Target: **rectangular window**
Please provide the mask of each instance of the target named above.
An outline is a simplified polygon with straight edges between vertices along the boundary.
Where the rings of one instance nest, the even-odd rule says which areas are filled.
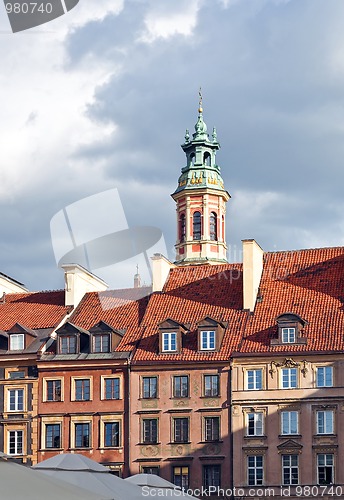
[[[8,378],[13,380],[14,379],[24,379],[25,377],[25,372],[23,371],[10,371],[12,372],[8,372]]]
[[[24,348],[24,334],[11,334],[10,337],[10,350],[23,350]]]
[[[263,416],[264,416],[262,412],[250,412],[252,413],[247,413],[247,436],[259,436],[263,435]]]
[[[8,434],[8,454],[11,455],[22,455],[23,453],[23,431],[21,430],[16,430],[14,431],[9,431]]]
[[[172,352],[177,350],[177,333],[175,332],[164,332],[162,335],[162,351],[167,351]]]
[[[326,410],[324,411],[317,411],[317,434],[333,434],[334,432],[334,412],[331,410]]]
[[[174,484],[178,487],[182,489],[183,487],[186,491],[189,487],[189,467],[187,466],[177,466],[173,467],[173,476],[172,480]]]
[[[204,440],[207,441],[219,441],[220,437],[220,417],[205,417],[204,420]]]
[[[75,334],[70,336],[61,336],[60,339],[60,353],[63,354],[75,354],[76,352],[76,338]]]
[[[189,377],[187,376],[174,376],[173,379],[173,397],[178,398],[185,398],[189,396]]]
[[[156,444],[158,441],[158,420],[156,419],[143,419],[142,423],[143,427],[143,443]]]
[[[159,476],[159,467],[153,466],[144,466],[141,468],[141,472],[145,474],[151,474]]]
[[[318,454],[317,457],[318,484],[323,485],[330,484],[334,484],[334,454]]]
[[[105,436],[104,443],[105,447],[119,447],[120,445],[120,424],[119,420],[114,422],[107,422],[104,424],[105,428],[104,430],[105,432]]]
[[[61,380],[47,380],[46,383],[46,401],[61,401]]]
[[[219,396],[220,393],[219,388],[219,376],[217,375],[205,375],[204,378],[204,396],[207,397],[214,397]]]
[[[297,369],[295,368],[283,368],[282,371],[282,388],[297,388]]]
[[[189,420],[190,419],[182,417],[184,418],[174,418],[173,421],[173,440],[175,443],[179,443],[188,442],[189,440]]]
[[[90,400],[90,379],[75,379],[75,400],[78,401],[86,401]]]
[[[219,487],[221,486],[221,466],[219,465],[204,465],[203,468],[203,485],[206,490],[209,486]]]
[[[247,457],[248,461],[248,485],[253,486],[258,486],[263,484],[263,456],[261,455],[253,455]]]
[[[45,447],[48,448],[60,448],[61,446],[61,425],[59,424],[46,424],[45,427]]]
[[[75,447],[78,448],[88,448],[90,445],[90,423],[76,423],[75,426]]]
[[[105,393],[104,395],[106,400],[116,399],[120,399],[120,379],[118,378],[106,378],[105,380],[104,378],[105,388]]]
[[[286,435],[294,434],[298,434],[298,412],[296,411],[285,411],[281,412],[281,434]]]
[[[157,398],[157,377],[143,377],[143,386],[142,397],[145,398]]]
[[[333,385],[333,367],[331,366],[325,366],[323,367],[317,367],[316,378],[316,383],[317,387],[332,387]]]
[[[8,411],[23,411],[24,409],[24,389],[12,389],[8,390]]]
[[[299,459],[298,455],[282,455],[282,477],[284,485],[295,485],[299,484]]]
[[[110,352],[110,335],[108,334],[95,334],[97,335],[93,335],[93,352],[96,353],[103,353]]]
[[[262,369],[256,369],[252,370],[248,370],[247,373],[247,389],[250,390],[261,390],[262,388]]]
[[[201,350],[215,350],[215,331],[201,331]]]
[[[285,343],[295,343],[296,337],[295,332],[295,328],[282,328],[282,342]]]

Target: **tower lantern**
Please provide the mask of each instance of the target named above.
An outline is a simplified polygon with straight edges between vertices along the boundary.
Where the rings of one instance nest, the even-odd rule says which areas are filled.
[[[211,141],[207,132],[207,127],[203,119],[202,96],[200,91],[200,98],[197,123],[191,140],[189,130],[186,130],[185,141],[181,146],[186,155],[186,166],[181,170],[181,174],[178,180],[178,187],[171,196],[176,201],[177,224],[176,262],[180,264],[193,264],[209,262],[211,264],[226,262],[225,220],[226,204],[230,197],[229,193],[225,190],[219,167],[216,163],[216,153],[220,148],[215,127],[213,129]]]

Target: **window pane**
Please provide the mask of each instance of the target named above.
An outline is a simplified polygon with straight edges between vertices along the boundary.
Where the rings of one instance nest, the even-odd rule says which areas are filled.
[[[174,397],[182,398],[184,397],[188,397],[188,376],[175,376],[173,382],[173,388],[174,392],[173,393]]]
[[[157,377],[143,377],[143,398],[157,398]]]
[[[60,424],[46,424],[46,442],[45,444],[46,448],[60,448]]]
[[[81,423],[79,424],[75,424],[75,447],[89,447],[89,442],[90,424],[88,423]]]
[[[218,375],[205,375],[204,378],[204,395],[212,397],[220,395],[219,394],[219,379]]]
[[[117,447],[120,445],[119,440],[119,427],[120,423],[118,422],[112,422],[110,423],[105,423],[105,443],[104,443],[106,447]]]
[[[24,348],[24,334],[11,334],[10,337],[10,350],[23,350]]]
[[[120,399],[120,379],[118,378],[107,378],[109,379],[105,379],[105,399]]]

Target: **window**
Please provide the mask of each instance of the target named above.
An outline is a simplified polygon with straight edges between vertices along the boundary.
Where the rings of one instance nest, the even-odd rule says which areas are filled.
[[[187,466],[176,466],[174,467],[173,468],[173,474],[172,481],[176,486],[180,488],[184,488],[186,491],[189,487],[189,467]]]
[[[283,328],[281,329],[282,333],[282,342],[285,343],[295,343],[296,339],[295,328]]]
[[[46,401],[61,401],[61,380],[47,380],[46,383]]]
[[[23,431],[21,430],[15,430],[13,431],[9,431],[8,434],[8,454],[11,455],[22,455],[23,453]]]
[[[101,353],[110,352],[110,335],[108,334],[96,334],[98,335],[93,335],[93,352],[96,353]]]
[[[60,339],[60,353],[63,354],[75,354],[76,352],[76,338],[75,334],[70,336],[61,336]]]
[[[316,378],[316,383],[317,387],[332,387],[333,385],[333,367],[331,366],[324,366],[322,367],[317,367]]]
[[[120,399],[120,379],[118,378],[105,378],[105,395],[104,393],[105,399],[111,400],[109,399]]]
[[[24,389],[12,389],[8,390],[8,411],[23,411],[24,409]]]
[[[186,237],[186,223],[185,214],[181,214],[180,221],[180,241],[183,242],[185,241]]]
[[[333,454],[318,454],[317,457],[318,484],[322,485],[329,484],[334,484],[334,458]]]
[[[45,447],[48,448],[60,448],[61,446],[61,425],[59,424],[46,424],[45,427]]]
[[[299,459],[298,455],[282,455],[282,480],[284,485],[295,485],[299,484],[299,463],[298,459]]]
[[[75,423],[75,447],[78,448],[88,448],[90,445],[90,423]]]
[[[264,484],[263,483],[263,456],[261,455],[253,455],[247,457],[248,463],[248,485],[256,486]]]
[[[177,333],[175,332],[164,332],[162,335],[162,351],[176,351],[177,349]]]
[[[142,397],[145,398],[157,398],[157,377],[143,377],[143,392]]]
[[[90,379],[75,379],[74,384],[75,382],[75,400],[78,401],[83,401],[90,400]]]
[[[183,418],[174,418],[173,421],[173,441],[176,443],[184,443],[189,441],[189,419],[187,418],[181,417]]]
[[[206,166],[210,166],[211,164],[211,157],[209,152],[205,152],[204,155],[204,165]]]
[[[193,215],[193,240],[200,240],[201,238],[201,216],[200,212],[196,211]]]
[[[189,396],[189,377],[187,376],[174,376],[173,379],[173,397],[178,398],[185,398]]]
[[[210,240],[215,241],[217,241],[217,215],[215,212],[211,212],[210,217]]]
[[[221,466],[219,465],[207,465],[203,466],[203,484],[204,488],[207,488],[211,486],[220,487],[221,483]]]
[[[11,334],[10,337],[10,350],[23,350],[24,348],[24,334]]]
[[[8,372],[8,378],[13,380],[14,379],[24,379],[25,377],[25,371],[12,371]]]
[[[205,417],[204,420],[204,440],[207,441],[219,441],[220,437],[220,418],[218,417]]]
[[[294,434],[298,434],[298,412],[296,411],[285,411],[281,412],[281,434],[286,435]]]
[[[143,419],[143,443],[157,444],[158,440],[158,420],[156,419]]]
[[[282,371],[282,388],[297,388],[297,369],[295,368],[283,368]]]
[[[261,390],[262,388],[262,369],[256,369],[252,370],[248,370],[247,373],[247,389],[250,390]]]
[[[261,412],[250,412],[252,413],[247,413],[247,436],[259,436],[263,435],[263,413]]]
[[[153,474],[159,476],[159,467],[153,466],[144,466],[141,468],[141,472],[145,474]]]
[[[104,424],[105,428],[105,436],[104,443],[105,447],[119,447],[120,445],[120,424],[119,420],[114,422],[107,422]]]
[[[215,350],[215,331],[201,331],[201,350]]]
[[[219,376],[217,375],[205,375],[204,378],[204,396],[207,397],[214,397],[219,396],[220,393],[219,388]]]
[[[334,432],[334,412],[331,410],[326,410],[324,411],[317,411],[317,434],[333,434]]]

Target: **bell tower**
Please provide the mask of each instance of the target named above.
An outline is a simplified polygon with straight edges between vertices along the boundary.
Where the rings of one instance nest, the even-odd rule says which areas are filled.
[[[229,193],[225,190],[219,167],[216,163],[216,153],[220,147],[214,127],[211,141],[207,132],[207,127],[203,119],[202,96],[200,91],[200,97],[197,122],[191,140],[189,130],[186,130],[185,141],[181,146],[186,155],[186,166],[182,168],[177,188],[171,196],[176,203],[177,223],[176,264],[193,264],[202,263],[217,264],[226,261],[225,223],[226,203],[230,197]]]

